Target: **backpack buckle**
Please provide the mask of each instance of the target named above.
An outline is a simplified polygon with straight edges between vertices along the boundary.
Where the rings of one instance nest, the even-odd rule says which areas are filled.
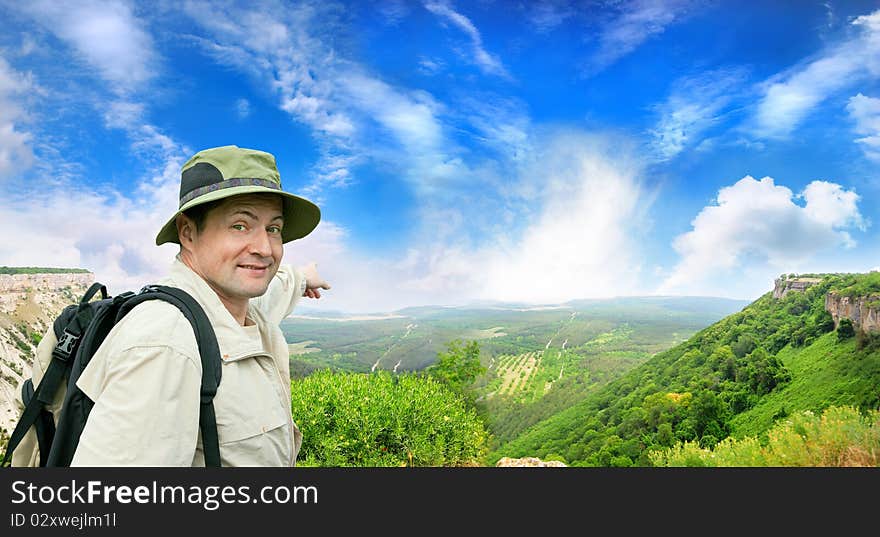
[[[65,329],[58,341],[53,351],[52,355],[64,362],[68,361],[73,350],[81,336],[73,333],[66,329]]]

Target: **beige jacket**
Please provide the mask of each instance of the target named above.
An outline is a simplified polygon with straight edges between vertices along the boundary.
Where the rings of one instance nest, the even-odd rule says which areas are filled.
[[[201,362],[194,333],[189,322],[175,306],[158,300],[141,303],[113,328],[76,383],[95,402],[73,458],[72,466],[205,466],[198,424]],[[169,277],[158,283],[179,287],[190,293],[203,307],[216,333],[223,363],[221,383],[214,400],[222,466],[293,466],[303,438],[291,416],[288,346],[278,324],[289,315],[304,291],[303,276],[288,266],[281,266],[266,294],[250,301],[247,317],[255,324],[248,326],[239,325],[206,282],[178,260],[173,261]]]

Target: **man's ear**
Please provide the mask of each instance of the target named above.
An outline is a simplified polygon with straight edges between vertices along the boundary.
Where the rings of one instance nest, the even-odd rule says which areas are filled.
[[[195,223],[182,213],[177,215],[176,220],[176,225],[178,234],[178,238],[181,246],[185,246],[191,244],[195,237],[197,231],[195,227]]]

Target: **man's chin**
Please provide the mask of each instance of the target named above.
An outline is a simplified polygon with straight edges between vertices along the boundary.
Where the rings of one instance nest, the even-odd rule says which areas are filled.
[[[252,287],[248,288],[245,293],[249,298],[256,298],[261,296],[265,294],[268,289],[268,284],[256,288]]]
[[[244,282],[240,281],[232,288],[228,288],[229,291],[236,296],[250,299],[251,298],[255,298],[265,294],[269,286],[269,282],[256,282],[252,281]]]

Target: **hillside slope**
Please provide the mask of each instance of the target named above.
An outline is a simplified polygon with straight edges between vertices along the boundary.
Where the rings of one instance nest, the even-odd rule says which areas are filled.
[[[537,424],[513,440],[498,447],[490,456],[490,462],[505,456],[535,455],[544,458],[558,457],[573,465],[622,466],[651,464],[647,453],[685,441],[697,441],[706,448],[729,436],[761,435],[777,420],[796,410],[820,411],[834,404],[850,404],[863,410],[880,408],[880,347],[877,336],[856,331],[856,335],[839,340],[833,317],[824,307],[828,292],[852,296],[867,296],[880,291],[880,278],[874,273],[864,275],[817,275],[818,282],[799,292],[790,292],[778,300],[769,292],[740,311],[704,329],[685,342],[659,354],[594,393],[581,402]]]
[[[15,274],[6,266],[4,271],[0,271],[0,446],[5,446],[5,436],[11,432],[18,418],[18,409],[15,404],[19,384],[24,376],[29,376],[36,345],[49,325],[65,306],[77,301],[94,281],[94,274],[86,272],[69,270],[65,272],[34,272],[46,269],[19,268]]]

